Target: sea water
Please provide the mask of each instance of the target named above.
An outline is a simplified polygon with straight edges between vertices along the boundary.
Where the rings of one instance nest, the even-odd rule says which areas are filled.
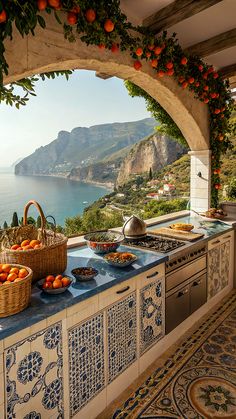
[[[0,171],[0,226],[2,227],[5,220],[10,224],[13,212],[16,211],[19,218],[22,217],[25,204],[32,199],[38,201],[42,207],[46,215],[52,215],[55,217],[57,224],[64,225],[65,218],[77,215],[83,213],[84,208],[109,192],[107,188],[82,183],[64,178],[59,178],[48,176],[17,176],[12,173],[5,173]],[[29,210],[29,214],[35,218],[39,215],[33,208]],[[82,203],[86,201],[88,203]]]

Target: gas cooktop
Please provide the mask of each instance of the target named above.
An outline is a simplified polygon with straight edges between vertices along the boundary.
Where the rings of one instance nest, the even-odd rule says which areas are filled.
[[[142,239],[138,239],[132,240],[126,238],[123,243],[128,246],[149,249],[153,251],[161,252],[162,253],[166,253],[174,250],[184,245],[185,243],[179,241],[174,239],[168,239],[163,237],[150,235],[148,235]]]

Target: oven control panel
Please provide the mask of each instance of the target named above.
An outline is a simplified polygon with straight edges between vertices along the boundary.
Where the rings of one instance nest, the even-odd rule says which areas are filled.
[[[202,246],[190,248],[192,249],[187,252],[182,254],[181,254],[175,258],[167,262],[166,263],[166,273],[170,272],[180,267],[181,266],[194,260],[201,256],[207,252],[207,248],[206,245],[200,245]]]

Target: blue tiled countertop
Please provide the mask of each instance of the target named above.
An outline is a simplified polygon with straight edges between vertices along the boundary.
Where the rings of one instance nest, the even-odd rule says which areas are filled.
[[[65,293],[56,295],[48,295],[41,291],[34,285],[32,289],[32,297],[30,306],[22,312],[10,317],[0,319],[0,340],[5,338],[15,333],[65,309],[86,299],[111,287],[135,276],[157,265],[166,261],[169,257],[154,252],[132,249],[132,252],[139,258],[136,262],[125,268],[116,268],[109,265],[103,260],[102,256],[96,254],[86,246],[82,246],[68,251],[68,264],[66,274],[71,275],[71,270],[76,267],[81,266],[91,266],[97,269],[99,273],[95,279],[87,282],[75,282]],[[130,251],[130,247],[120,246],[118,251]]]

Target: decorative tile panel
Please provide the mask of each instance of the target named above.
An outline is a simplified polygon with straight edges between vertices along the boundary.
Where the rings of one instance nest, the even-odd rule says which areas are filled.
[[[220,291],[220,246],[218,246],[214,248],[208,251],[208,299],[213,297],[215,295]]]
[[[156,281],[147,285],[140,290],[140,310],[139,314],[140,318],[140,353],[141,355],[155,343],[164,336],[165,311],[164,300],[165,296],[164,283],[164,278]]]
[[[63,372],[62,343],[62,329],[61,322],[59,322],[7,348],[4,353],[5,365],[6,401],[6,419],[18,418],[27,419],[40,419],[49,418],[56,414],[58,418],[63,418],[63,383],[62,376]]]
[[[220,248],[221,256],[221,273],[220,277],[221,281],[221,289],[222,289],[227,286],[229,281],[230,265],[230,240],[226,242],[222,244],[221,244]]]
[[[117,302],[109,308],[107,311],[108,357],[108,383],[110,383],[122,372],[136,360],[137,356],[136,343],[137,333],[136,310],[136,296],[134,292],[127,297]]]
[[[97,394],[104,388],[105,384],[104,359],[104,330],[103,321],[104,317],[102,313],[101,313],[72,328],[68,332],[69,362],[69,377],[70,411],[70,417],[72,417]]]

